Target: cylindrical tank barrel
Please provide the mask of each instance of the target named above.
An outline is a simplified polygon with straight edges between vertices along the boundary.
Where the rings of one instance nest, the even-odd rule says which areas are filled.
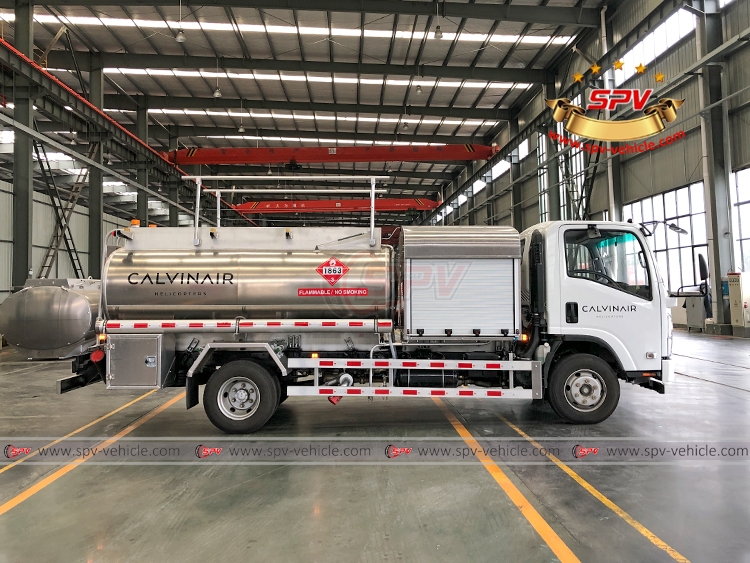
[[[167,250],[116,250],[107,259],[103,272],[103,301],[108,319],[123,319],[260,318],[353,318],[391,317],[394,297],[392,251],[388,246],[376,251],[321,252],[301,251],[288,252],[232,250],[211,251]]]

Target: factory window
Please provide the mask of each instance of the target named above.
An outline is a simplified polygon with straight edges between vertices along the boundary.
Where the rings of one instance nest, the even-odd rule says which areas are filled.
[[[648,65],[680,40],[694,31],[696,27],[695,17],[684,9],[680,9],[663,23],[642,39],[621,58],[624,63],[623,71],[614,71],[615,82],[618,86],[634,75],[638,64]]]
[[[475,195],[482,191],[486,187],[487,183],[485,180],[480,179],[475,181],[472,187],[472,195]],[[485,178],[486,180],[486,175]]]
[[[654,234],[646,239],[654,252],[659,271],[669,290],[676,291],[682,287],[689,288],[700,283],[698,264],[698,254],[708,258],[705,206],[704,202],[703,183],[699,182],[694,184],[628,204],[623,207],[623,219],[632,219],[634,223],[644,223],[646,228]],[[677,228],[685,230],[687,234],[676,232]]]
[[[735,185],[735,199],[733,217],[735,241],[736,263],[737,267],[744,272],[750,272],[750,169],[746,169],[738,172],[734,175]]]
[[[586,196],[584,190],[584,185],[587,173],[591,174],[591,170],[587,170],[587,165],[583,148],[569,148],[559,158],[559,165],[560,183],[559,187],[561,207],[561,218],[565,220],[580,220],[585,218],[586,202]],[[557,131],[559,135],[564,136],[570,135],[563,128],[563,123],[557,123]],[[581,105],[581,99],[580,95],[572,100],[572,105]]]
[[[502,160],[496,164],[491,170],[491,176],[493,181],[499,178],[510,170],[510,164],[506,160]]]
[[[518,145],[518,154],[519,162],[525,159],[529,154],[529,141],[530,140],[526,139]]]

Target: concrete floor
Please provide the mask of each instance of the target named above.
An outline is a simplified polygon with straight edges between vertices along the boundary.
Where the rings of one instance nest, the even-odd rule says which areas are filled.
[[[0,516],[0,562],[231,561],[300,561],[311,562],[558,561],[554,554],[483,466],[478,462],[463,466],[397,465],[331,466],[259,465],[80,465]],[[750,341],[676,333],[677,378],[664,395],[623,384],[620,405],[612,417],[598,426],[578,427],[561,423],[549,408],[520,401],[486,402],[471,399],[444,401],[475,437],[518,437],[498,413],[532,436],[661,438],[679,440],[750,439]],[[692,562],[750,562],[750,463],[726,464],[704,462],[688,465],[575,465],[577,473],[628,514]],[[509,478],[582,562],[667,562],[675,560],[575,482],[555,464],[501,466]],[[10,351],[0,353],[0,434],[4,443],[21,444],[23,437],[61,437],[143,394],[139,392],[108,392],[100,384],[60,396],[54,394],[54,380],[68,374],[69,362],[23,363]],[[320,398],[290,398],[258,436],[265,437],[381,437],[458,436],[440,408],[431,399],[366,401],[349,397],[335,407]],[[209,443],[222,435],[207,421],[201,407],[186,412],[181,400],[131,432],[130,437],[199,437]],[[171,389],[155,393],[83,431],[80,436],[112,436],[182,390]],[[60,468],[22,463],[0,474],[0,502],[4,504]]]

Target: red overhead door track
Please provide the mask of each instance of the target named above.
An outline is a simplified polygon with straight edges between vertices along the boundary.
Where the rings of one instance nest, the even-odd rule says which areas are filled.
[[[220,165],[283,164],[291,162],[301,163],[382,162],[413,161],[424,162],[486,160],[496,152],[492,146],[468,144],[461,145],[409,146],[336,147],[259,148],[199,148],[183,149],[167,153],[167,158],[176,165]]]
[[[249,202],[234,206],[234,209],[244,214],[302,213],[349,212],[370,212],[370,199],[361,199],[333,200],[272,200]],[[440,203],[429,199],[413,198],[377,198],[375,202],[375,210],[381,212],[386,211],[429,210],[434,209]]]

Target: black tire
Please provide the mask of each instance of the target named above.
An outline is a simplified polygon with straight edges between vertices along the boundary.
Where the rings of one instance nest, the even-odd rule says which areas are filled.
[[[262,428],[274,413],[279,403],[279,398],[277,378],[272,375],[263,367],[251,361],[233,361],[223,366],[212,374],[205,387],[203,398],[204,409],[210,421],[223,432],[233,434],[241,434],[254,432]],[[239,408],[240,404],[248,406],[247,410]],[[245,403],[240,402],[244,396],[248,396]],[[245,395],[239,394],[245,391]]]
[[[564,358],[554,365],[549,376],[549,402],[557,414],[568,422],[576,424],[594,424],[602,422],[610,416],[618,404],[620,395],[620,385],[615,373],[611,366],[599,357],[588,354],[574,354]],[[593,400],[594,404],[584,404]]]

